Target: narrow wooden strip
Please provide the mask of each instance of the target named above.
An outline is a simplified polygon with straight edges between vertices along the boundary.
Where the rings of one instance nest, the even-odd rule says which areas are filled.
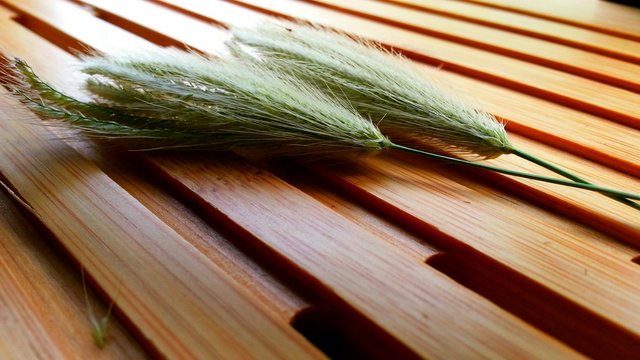
[[[383,43],[394,47],[416,59],[442,65],[446,69],[466,74],[505,86],[617,121],[623,124],[640,129],[640,110],[636,105],[640,99],[640,95],[593,81],[528,63],[449,42],[334,11],[304,2],[282,2],[275,0],[229,0],[232,2],[270,13],[312,21]],[[219,16],[227,16],[222,11]],[[234,19],[225,19],[227,23]]]
[[[531,2],[512,0],[462,0],[469,2],[529,15],[594,30],[632,40],[640,41],[640,11],[631,7],[604,1],[592,0],[587,1],[575,0],[565,1],[561,3],[553,0],[546,0]]]
[[[124,329],[116,317],[112,315],[109,321],[107,346],[101,350],[94,343],[91,335],[92,327],[84,298],[79,269],[64,260],[52,245],[51,239],[45,239],[34,230],[33,226],[18,210],[12,198],[2,191],[0,195],[0,285],[0,316],[3,320],[0,329],[0,357],[4,359],[39,359],[91,358],[100,357],[106,359],[142,359],[147,357],[141,347]],[[101,318],[106,312],[106,308],[89,289],[90,304],[97,317]]]
[[[429,12],[509,31],[570,46],[626,61],[640,64],[640,43],[590,30],[539,18],[515,13],[507,11],[459,1],[423,0],[381,0],[391,3],[422,11]]]
[[[549,338],[544,337],[463,288],[454,285],[449,279],[417,262],[409,261],[406,256],[373,234],[338,216],[321,204],[311,201],[308,196],[267,173],[236,162],[232,164],[218,161],[179,157],[155,156],[152,164],[157,166],[193,196],[201,197],[213,215],[226,218],[253,235],[266,252],[274,252],[291,261],[352,307],[380,326],[421,356],[437,358],[459,357],[472,355],[484,357],[503,356],[571,356]]]
[[[381,2],[362,0],[354,0],[347,2],[336,0],[312,0],[310,2],[405,29],[411,30],[508,56],[588,78],[636,92],[640,92],[640,80],[635,79],[635,75],[640,74],[640,66],[623,61],[561,45],[551,42],[467,22]]]
[[[51,136],[42,127],[28,124],[37,120],[19,108],[18,103],[3,95],[0,99],[0,114],[4,120],[0,125],[0,136],[3,146],[0,150],[0,171],[36,211],[49,229],[109,295],[117,298],[118,306],[160,353],[169,357],[207,357],[236,358],[240,356],[256,356],[276,358],[309,358],[320,357],[317,351],[285,324],[275,322],[247,299],[247,295],[234,287],[228,277],[165,224],[160,221],[92,165],[63,143],[50,141]]]

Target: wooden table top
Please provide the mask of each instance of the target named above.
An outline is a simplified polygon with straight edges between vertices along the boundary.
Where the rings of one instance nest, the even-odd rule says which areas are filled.
[[[62,128],[44,126],[15,99],[0,95],[0,178],[11,190],[0,191],[0,359],[61,358],[136,359],[150,357],[220,359],[387,358],[632,358],[640,353],[640,213],[606,197],[585,191],[466,169],[392,153],[334,164],[289,162],[260,163],[229,154],[193,153],[115,153]],[[64,91],[76,92],[82,80],[74,70],[75,54],[90,49],[109,52],[158,46],[214,51],[224,44],[229,26],[250,26],[275,16],[310,21],[378,41],[403,53],[430,75],[436,67],[442,83],[503,120],[514,144],[602,185],[640,193],[640,9],[596,0],[537,1],[497,0],[306,0],[0,0],[0,54],[25,59],[42,77]],[[110,319],[106,346],[101,350],[93,344],[89,312],[101,317],[112,300],[116,312]],[[547,171],[508,154],[489,163],[548,176]],[[84,297],[81,269],[88,275],[88,300]]]

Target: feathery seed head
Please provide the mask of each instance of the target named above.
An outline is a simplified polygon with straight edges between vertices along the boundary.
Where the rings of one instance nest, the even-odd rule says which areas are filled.
[[[23,101],[44,118],[61,119],[96,136],[127,139],[126,147],[142,149],[161,148],[197,148],[227,150],[233,149],[258,150],[271,155],[328,155],[338,152],[352,152],[371,153],[387,148],[390,143],[372,123],[312,86],[294,77],[267,69],[265,64],[206,58],[201,55],[175,50],[164,49],[145,53],[102,56],[95,55],[82,58],[82,70],[91,75],[85,86],[94,98],[93,102],[83,102],[60,93],[38,78],[25,63],[18,60],[13,62],[14,93],[20,95]]]
[[[379,120],[381,129],[395,140],[404,138],[424,140],[447,150],[489,158],[510,152],[511,147],[504,129],[504,125],[488,114],[473,108],[463,101],[446,93],[424,78],[410,61],[374,43],[316,26],[287,22],[277,23],[267,22],[254,29],[234,29],[232,39],[228,44],[232,53],[242,58],[253,58],[255,62],[269,64],[314,84],[324,91],[338,95],[343,94],[354,108],[364,116]]]

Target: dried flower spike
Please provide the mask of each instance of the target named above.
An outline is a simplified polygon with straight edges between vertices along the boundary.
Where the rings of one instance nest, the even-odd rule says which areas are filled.
[[[259,64],[246,64],[218,59],[212,60],[197,54],[167,49],[141,54],[124,54],[116,56],[91,56],[83,59],[83,71],[92,75],[85,85],[95,99],[91,102],[83,102],[58,92],[36,76],[26,63],[16,60],[10,70],[14,84],[12,88],[25,104],[45,119],[60,119],[94,136],[119,139],[127,149],[194,148],[200,149],[261,151],[271,155],[313,155],[318,156],[343,152],[360,153],[376,152],[388,148],[389,142],[371,122],[363,119],[354,111],[338,105],[318,90],[290,76],[262,69]]]
[[[390,136],[392,140],[413,139],[424,140],[450,152],[484,158],[493,158],[512,150],[503,125],[490,115],[474,108],[462,100],[444,92],[432,82],[426,80],[408,60],[383,48],[379,44],[353,38],[321,27],[291,23],[266,22],[253,29],[234,29],[232,39],[229,44],[235,54],[247,57],[253,55],[240,45],[247,45],[259,55],[261,61],[273,64],[327,91],[344,96],[357,111],[377,122],[384,133]]]

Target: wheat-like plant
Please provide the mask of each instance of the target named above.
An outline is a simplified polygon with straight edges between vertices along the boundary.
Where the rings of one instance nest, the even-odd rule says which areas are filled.
[[[256,28],[234,28],[232,41],[228,43],[235,54],[250,59],[256,52],[262,62],[270,63],[307,81],[328,92],[344,96],[357,111],[377,122],[380,128],[395,141],[422,139],[431,144],[451,152],[485,158],[493,158],[511,151],[512,147],[508,141],[504,126],[489,114],[476,109],[463,100],[444,91],[432,81],[427,81],[409,61],[398,54],[387,50],[378,44],[363,39],[355,38],[319,26],[290,23],[264,22]]]
[[[86,87],[95,99],[90,102],[83,102],[57,91],[38,77],[26,63],[16,59],[8,69],[12,79],[12,91],[37,114],[46,119],[60,119],[94,136],[119,139],[127,148],[146,149],[188,148],[220,150],[241,150],[256,151],[273,155],[329,155],[342,152],[361,153],[377,152],[388,147],[389,142],[373,124],[345,106],[340,106],[338,99],[331,99],[315,88],[289,75],[265,70],[264,66],[220,59],[212,60],[198,54],[166,49],[148,53],[85,57],[82,62],[83,71],[93,76],[87,80]]]
[[[116,141],[127,149],[202,149],[253,152],[266,156],[343,156],[347,154],[374,154],[387,149],[398,149],[434,159],[481,168],[506,174],[600,192],[630,202],[627,198],[640,199],[638,195],[588,184],[557,179],[500,168],[411,148],[393,143],[380,132],[370,119],[361,115],[339,96],[322,91],[305,79],[301,79],[270,63],[230,57],[210,58],[194,53],[168,49],[138,53],[126,53],[106,56],[98,55],[81,58],[81,70],[90,75],[85,88],[92,97],[91,101],[81,101],[58,91],[39,78],[25,62],[16,59],[0,68],[5,86],[41,118],[62,120],[92,136]]]
[[[343,95],[359,113],[376,121],[384,134],[397,144],[413,144],[415,140],[421,140],[430,146],[465,156],[469,155],[482,158],[494,158],[504,154],[513,154],[544,167],[578,183],[590,185],[589,181],[513,146],[509,141],[503,123],[499,122],[491,115],[475,108],[465,101],[439,88],[433,78],[429,80],[412,63],[399,54],[385,49],[382,45],[320,26],[282,21],[284,22],[265,22],[254,28],[239,28],[233,30],[233,38],[227,43],[232,53],[242,60],[268,64],[303,79],[328,93]],[[612,197],[618,201],[640,210],[640,205],[621,197]],[[416,152],[401,145],[393,145],[395,149]]]

